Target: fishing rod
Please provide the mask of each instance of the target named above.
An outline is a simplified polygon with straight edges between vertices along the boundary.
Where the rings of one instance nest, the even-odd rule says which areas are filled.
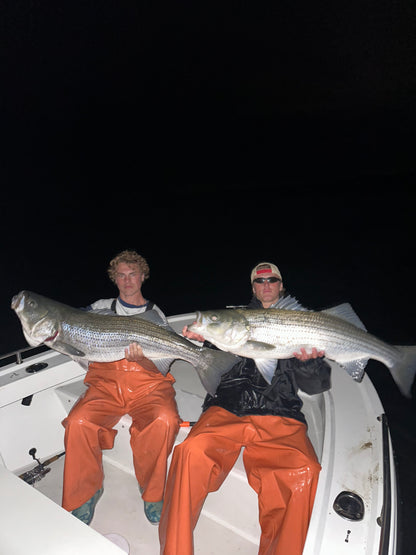
[[[34,468],[19,475],[19,477],[27,483],[31,485],[41,480],[51,469],[49,465],[57,460],[65,454],[65,451],[54,456],[46,460],[43,463],[35,456],[37,449],[32,447],[29,451],[29,455],[38,463]]]
[[[29,451],[29,455],[38,463],[34,468],[19,475],[19,477],[27,483],[31,485],[41,480],[51,469],[49,465],[57,460],[65,454],[65,451],[54,456],[46,460],[43,463],[35,456],[37,449],[32,447]],[[192,427],[197,421],[182,421],[180,425],[182,427]]]

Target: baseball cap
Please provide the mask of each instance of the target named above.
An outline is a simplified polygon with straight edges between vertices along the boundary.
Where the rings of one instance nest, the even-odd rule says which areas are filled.
[[[276,275],[281,281],[282,279],[281,274],[277,266],[271,263],[267,262],[263,262],[256,265],[253,269],[251,273],[251,284],[255,278],[262,277],[267,277],[271,275]]]

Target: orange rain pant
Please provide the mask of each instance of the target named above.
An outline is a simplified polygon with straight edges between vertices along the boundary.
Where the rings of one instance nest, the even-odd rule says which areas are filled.
[[[174,378],[169,374],[165,377],[161,373],[147,369],[135,363],[123,359],[112,363],[91,363],[84,381],[89,387],[85,394],[77,401],[67,418],[62,422],[65,428],[65,462],[62,506],[69,511],[76,509],[92,497],[103,484],[102,449],[112,449],[117,431],[112,428],[125,413],[131,415],[130,440],[136,477],[144,491],[142,496],[145,501],[154,502],[162,500],[166,478],[167,466],[167,459],[173,447],[180,423],[173,386]]]
[[[303,549],[312,510],[320,469],[314,449],[307,436],[305,424],[293,419],[266,415],[254,415],[239,417],[219,407],[210,407],[200,418],[185,441],[175,447],[166,487],[164,505],[159,530],[161,555],[193,555],[193,532],[207,494],[218,489],[232,468],[243,445],[243,459],[249,483],[258,494],[259,506],[259,519],[262,531],[260,540],[259,555],[300,555]],[[236,492],[235,509],[238,512],[238,492]]]

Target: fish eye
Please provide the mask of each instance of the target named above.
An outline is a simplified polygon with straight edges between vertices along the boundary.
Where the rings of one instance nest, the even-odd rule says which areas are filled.
[[[217,321],[218,320],[218,316],[214,314],[214,315],[211,316],[211,320],[213,321]]]

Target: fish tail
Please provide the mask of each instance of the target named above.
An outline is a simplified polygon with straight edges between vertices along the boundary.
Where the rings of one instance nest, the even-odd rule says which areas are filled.
[[[399,351],[401,356],[389,368],[393,378],[401,392],[405,397],[410,398],[412,397],[412,387],[416,373],[416,346],[395,346]]]
[[[239,357],[228,352],[216,350],[204,347],[201,351],[198,363],[195,368],[203,385],[208,393],[214,396],[222,376],[228,372],[240,359]]]

